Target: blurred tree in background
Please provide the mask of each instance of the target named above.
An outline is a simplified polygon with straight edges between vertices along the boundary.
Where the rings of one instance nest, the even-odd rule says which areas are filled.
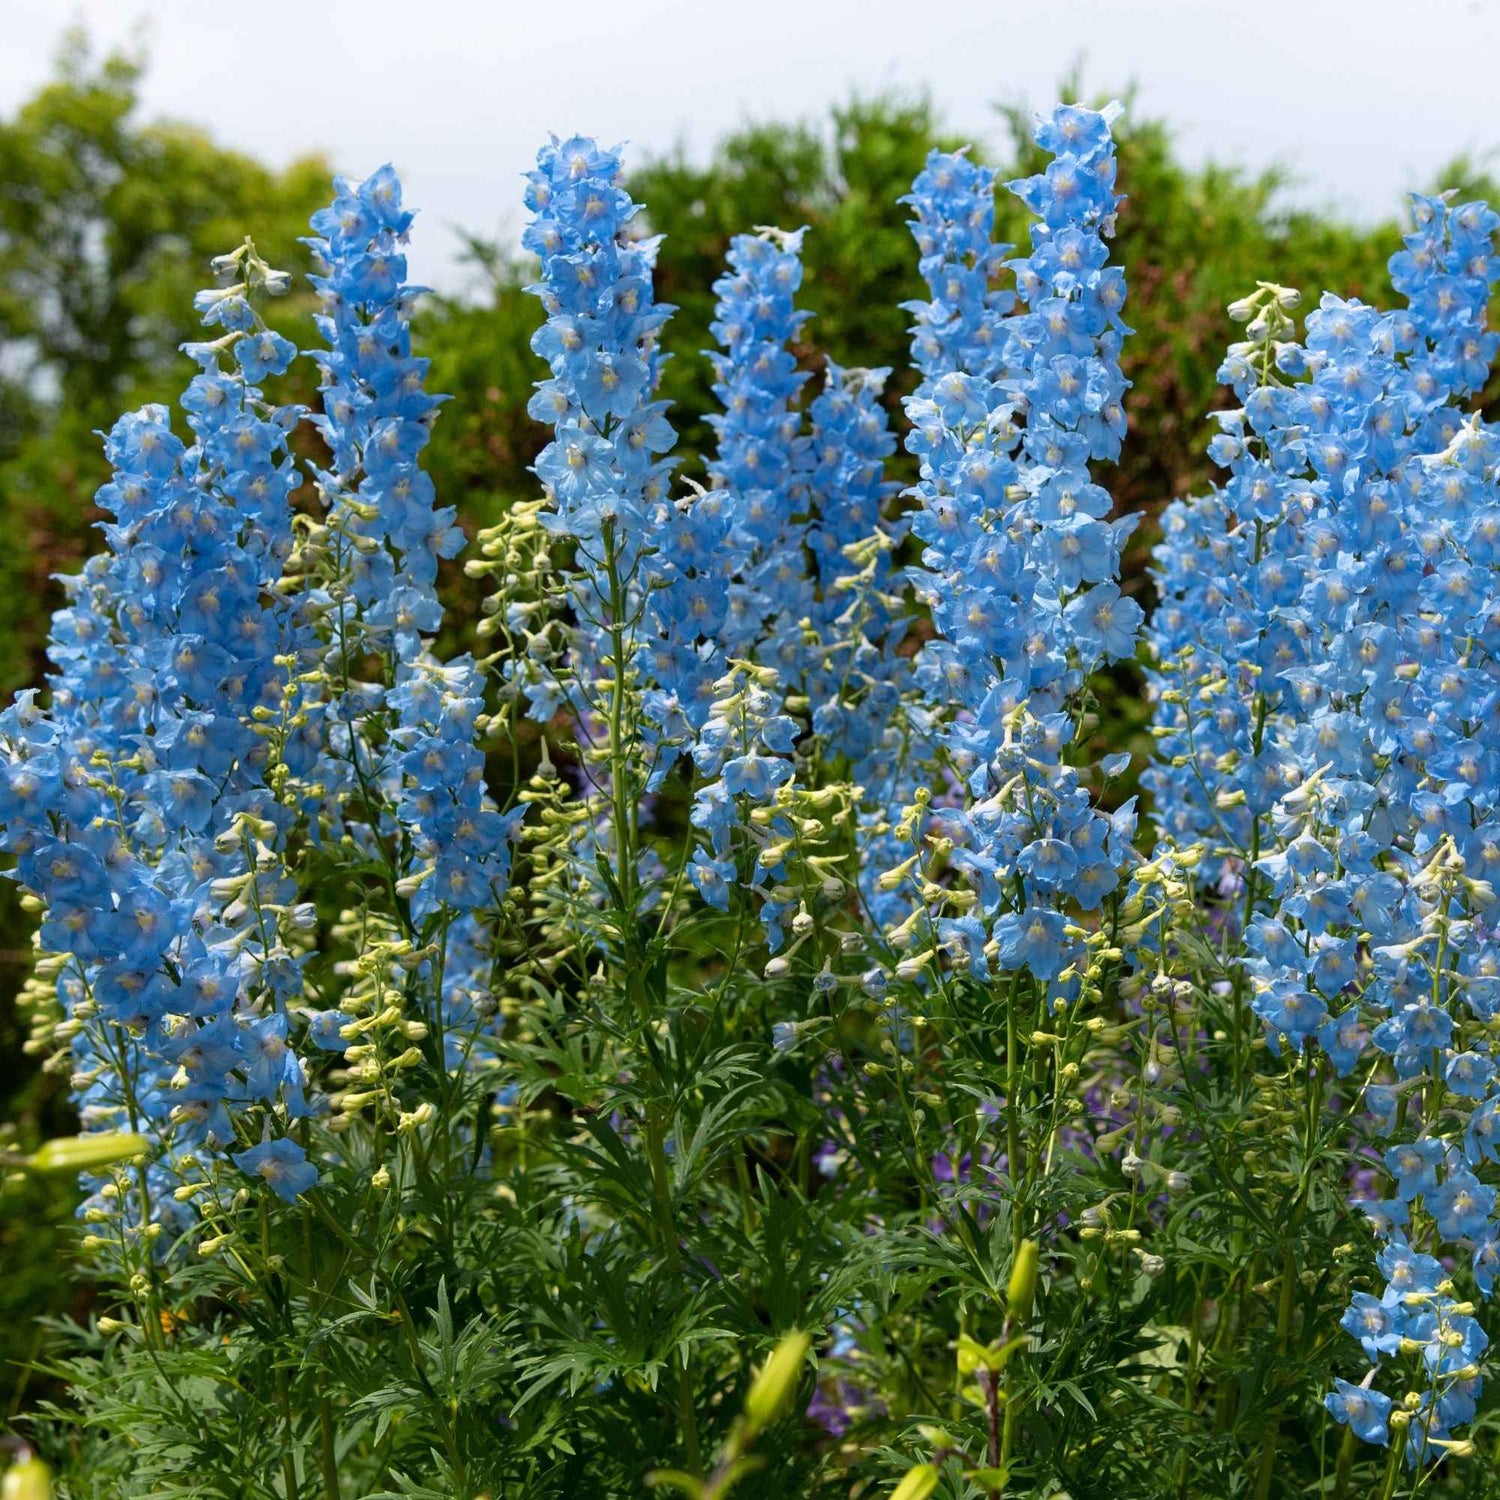
[[[190,302],[210,260],[250,233],[270,263],[295,271],[308,265],[297,239],[328,194],[328,164],[312,154],[279,171],[217,145],[198,128],[139,119],[139,58],[96,59],[74,38],[53,81],[0,125],[0,694],[41,679],[48,617],[62,597],[50,575],[74,570],[92,545],[93,493],[106,475],[96,431],[141,402],[173,399],[188,371],[177,345],[199,332]],[[907,367],[907,300],[923,295],[902,198],[932,145],[957,145],[927,100],[880,97],[849,102],[823,120],[747,124],[700,161],[680,150],[634,164],[630,188],[661,235],[660,296],[681,308],[667,332],[666,392],[678,405],[685,473],[701,479],[710,441],[712,288],[732,236],[758,225],[807,226],[802,304],[814,313],[797,354],[817,380],[826,354],[846,365],[893,366],[886,396],[894,419],[914,380]],[[1168,500],[1209,483],[1206,412],[1226,399],[1215,378],[1226,342],[1237,336],[1223,309],[1261,279],[1386,302],[1385,259],[1399,244],[1395,222],[1358,228],[1285,203],[1283,175],[1184,165],[1164,124],[1128,112],[1118,132],[1122,209],[1114,254],[1129,276],[1130,435],[1110,483],[1119,509],[1145,517],[1126,559],[1124,586],[1144,596],[1154,517]],[[525,413],[533,382],[546,372],[528,345],[541,309],[524,290],[530,271],[508,247],[471,240],[468,259],[487,274],[483,296],[429,298],[418,334],[434,389],[451,393],[427,456],[438,490],[471,533],[536,486],[528,467],[547,436]],[[54,1264],[59,1242],[41,1227],[68,1217],[66,1184],[0,1199],[0,1405],[12,1405],[16,1362],[35,1347],[34,1318],[73,1294]],[[61,1125],[57,1099],[19,1058],[24,1029],[12,1005],[27,953],[28,930],[9,885],[0,885],[0,1121],[25,1143]],[[994,141],[973,143],[1004,179],[1038,170],[1024,108],[1000,109]],[[1145,721],[1130,668],[1105,683],[1101,706],[1114,746]],[[445,573],[453,641],[465,639],[477,599],[457,566]],[[1496,190],[1467,162],[1457,162],[1442,184],[1494,198]],[[282,308],[292,335],[305,344],[311,301]],[[303,360],[293,398],[315,401],[315,367]],[[1004,219],[1000,237],[1025,243],[1025,222]],[[896,473],[915,476],[903,452]]]

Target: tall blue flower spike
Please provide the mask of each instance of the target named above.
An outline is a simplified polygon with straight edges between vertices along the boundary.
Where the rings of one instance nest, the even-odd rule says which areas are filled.
[[[633,236],[629,228],[639,209],[621,183],[620,156],[583,137],[544,147],[528,180],[527,204],[534,215],[523,241],[541,260],[541,280],[529,290],[540,298],[548,318],[532,342],[553,372],[532,397],[530,411],[556,433],[534,466],[552,502],[544,524],[577,544],[571,601],[574,618],[566,680],[532,684],[533,713],[548,718],[564,703],[586,741],[599,723],[600,644],[618,628],[640,672],[645,714],[638,731],[650,749],[649,781],[656,785],[707,718],[723,663],[714,648],[726,611],[728,514],[717,496],[677,506],[668,497],[675,435],[656,391],[663,359],[657,339],[673,308],[655,302],[652,281],[658,241]]]
[[[795,678],[804,642],[798,625],[812,607],[812,582],[802,564],[800,543],[810,502],[808,444],[803,435],[799,396],[809,374],[799,369],[791,346],[810,314],[796,308],[794,298],[802,282],[801,243],[805,231],[768,230],[735,236],[728,255],[729,271],[715,283],[716,317],[710,328],[724,352],[710,355],[717,379],[713,389],[725,411],[708,417],[718,437],[717,452],[709,467],[715,488],[726,491],[734,553],[728,612],[719,636],[728,658],[755,655]]]
[[[995,323],[996,357],[981,340],[978,369],[938,372],[906,405],[913,429],[906,443],[922,462],[914,529],[924,548],[910,579],[931,612],[935,634],[918,655],[915,673],[945,765],[962,785],[914,820],[952,842],[951,862],[974,889],[973,909],[937,928],[941,944],[978,976],[1023,969],[1050,985],[1081,955],[1069,912],[1094,910],[1117,884],[1134,820],[1130,807],[1112,821],[1094,809],[1088,788],[1064,754],[1076,735],[1080,688],[1094,667],[1132,655],[1142,612],[1115,584],[1125,524],[1108,521],[1109,497],[1089,478],[1088,462],[1117,455],[1124,426],[1120,356],[1124,278],[1105,263],[1116,204],[1110,114],[1066,107],[1037,123],[1037,141],[1056,157],[1045,173],[1010,187],[1038,215],[1029,256],[1011,261],[1022,309]],[[983,212],[954,213],[968,241]],[[966,293],[970,325],[984,306]]]
[[[952,153],[933,150],[903,201],[913,209],[909,225],[917,246],[919,270],[930,295],[902,305],[911,315],[911,362],[921,377],[912,399],[927,400],[940,379],[970,375],[992,378],[998,370],[1001,321],[1014,307],[1014,293],[994,285],[1013,246],[993,242],[995,173],[970,159],[965,148]],[[884,927],[899,927],[916,910],[911,890],[904,884],[882,880],[883,873],[904,860],[910,847],[897,833],[892,811],[913,805],[919,787],[926,793],[940,754],[929,695],[902,694],[885,735],[884,753],[861,776],[873,790],[873,805],[860,813],[861,894],[872,917]],[[940,805],[962,799],[962,785],[945,767],[937,794]]]
[[[901,199],[914,210],[910,226],[918,246],[919,270],[929,289],[929,298],[902,305],[913,314],[912,360],[923,377],[915,395],[928,398],[935,382],[949,374],[965,374],[988,379],[999,374],[1001,355],[999,323],[1014,308],[1014,294],[994,285],[1012,245],[994,243],[994,171],[970,160],[966,148],[954,153],[932,151],[910,194]]]
[[[1222,417],[1211,451],[1232,475],[1220,492],[1172,509],[1156,559],[1164,597],[1151,637],[1162,759],[1150,775],[1164,839],[1202,847],[1209,866],[1258,883],[1246,941],[1250,1004],[1278,1051],[1318,1048],[1339,1076],[1361,1068],[1396,1192],[1367,1211],[1386,1244],[1377,1261],[1387,1284],[1380,1297],[1357,1293],[1343,1321],[1373,1365],[1398,1357],[1416,1361],[1420,1406],[1402,1414],[1411,1461],[1431,1458],[1474,1413],[1484,1333],[1453,1292],[1438,1256],[1466,1246],[1475,1283],[1488,1296],[1500,1258],[1494,1191],[1479,1175],[1495,1158],[1500,1106],[1487,1032],[1500,1000],[1500,964],[1488,918],[1500,856],[1490,769],[1500,745],[1492,683],[1498,675],[1493,537],[1500,537],[1496,434],[1463,413],[1496,350],[1483,318],[1498,269],[1492,240],[1500,219],[1483,205],[1414,197],[1413,228],[1389,269],[1408,308],[1389,313],[1325,294],[1300,345],[1289,338],[1292,296],[1270,286],[1230,310],[1250,324],[1222,372],[1245,404]],[[1392,1401],[1372,1387],[1373,1369],[1360,1387],[1339,1381],[1327,1409],[1367,1441],[1389,1442]]]
[[[388,164],[357,186],[337,177],[333,203],[313,216],[315,236],[306,240],[320,267],[312,282],[321,299],[317,325],[327,347],[314,353],[322,372],[322,412],[315,420],[333,456],[333,468],[318,476],[331,521],[352,544],[347,560],[351,592],[361,609],[359,628],[362,639],[408,660],[441,624],[441,610],[434,587],[439,558],[452,557],[463,544],[452,507],[436,507],[433,484],[418,463],[442,398],[424,388],[429,361],[411,355],[410,316],[423,288],[405,283],[406,261],[399,248],[406,238],[414,215],[403,209],[400,181]]]
[[[429,361],[412,355],[410,321],[421,287],[406,284],[403,245],[412,223],[396,172],[387,164],[357,185],[338,177],[332,204],[313,217],[320,332],[328,346],[315,354],[322,372],[323,412],[316,420],[335,463],[318,476],[331,530],[341,548],[336,575],[349,601],[329,601],[333,664],[370,651],[386,662],[383,735],[370,735],[372,701],[359,691],[345,692],[330,710],[343,721],[334,742],[345,753],[341,779],[347,785],[361,777],[382,788],[409,856],[398,876],[411,894],[415,940],[442,934],[443,1032],[450,1063],[475,1053],[475,994],[487,988],[487,943],[474,913],[495,907],[509,886],[512,842],[520,814],[501,814],[487,793],[477,731],[483,704],[482,676],[468,654],[443,664],[432,653],[432,641],[443,617],[435,586],[440,564],[465,544],[452,507],[440,507],[420,458],[443,398],[425,389]]]
[[[732,240],[726,273],[715,282],[716,316],[710,328],[723,350],[711,355],[722,413],[709,416],[719,441],[709,472],[729,527],[724,558],[728,604],[714,640],[715,659],[726,664],[709,717],[692,748],[695,767],[706,780],[696,793],[690,819],[709,841],[696,850],[688,872],[704,901],[723,909],[736,882],[735,840],[774,850],[790,829],[773,807],[793,779],[799,726],[786,712],[787,703],[804,685],[809,662],[808,621],[816,606],[816,587],[803,546],[811,502],[809,446],[798,401],[809,374],[799,369],[791,346],[809,315],[794,304],[802,279],[802,233],[768,228]],[[781,947],[789,905],[774,894],[786,874],[781,860],[753,860],[748,867],[771,949]]]
[[[811,706],[811,727],[830,755],[848,762],[852,781],[866,787],[881,807],[898,759],[892,725],[897,719],[903,663],[896,655],[908,623],[895,589],[889,555],[903,533],[903,523],[887,521],[883,511],[900,486],[885,479],[884,463],[896,446],[881,399],[889,369],[845,369],[829,360],[824,388],[810,406],[809,478],[814,503],[806,540],[813,559],[816,596],[807,607],[803,668],[796,686]]]
[[[108,546],[69,585],[70,604],[53,619],[52,708],[42,713],[29,692],[0,717],[0,847],[17,856],[16,877],[44,903],[39,940],[58,975],[58,996],[77,1027],[74,1077],[85,1128],[142,1130],[154,1143],[143,1186],[151,1202],[90,1199],[131,1240],[151,1224],[186,1227],[194,1210],[172,1197],[178,1159],[233,1146],[253,1110],[267,1130],[305,1112],[303,1068],[290,1042],[290,1009],[301,990],[298,934],[310,916],[286,881],[257,857],[293,821],[265,777],[298,751],[290,683],[316,652],[308,615],[276,589],[292,547],[291,497],[301,481],[287,447],[300,410],[267,402],[259,382],[283,373],[296,352],[253,309],[251,292],[285,290],[288,278],[267,268],[248,244],[217,264],[231,285],[200,293],[195,304],[218,337],[187,347],[200,368],[181,399],[195,441],[188,447],[173,433],[166,407],[149,406],[119,419],[105,443],[114,475],[98,494]],[[302,1148],[284,1137],[279,1156],[301,1160]],[[305,1186],[317,1173],[310,1167],[287,1179]]]

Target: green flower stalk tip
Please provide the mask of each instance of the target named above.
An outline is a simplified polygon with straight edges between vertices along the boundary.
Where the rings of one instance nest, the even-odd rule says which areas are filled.
[[[926,1500],[936,1489],[939,1479],[938,1469],[931,1464],[923,1464],[915,1467],[906,1474],[890,1496],[890,1500]]]
[[[1009,1282],[1007,1296],[1009,1317],[1015,1324],[1023,1324],[1029,1319],[1037,1283],[1039,1246],[1036,1240],[1024,1240],[1018,1248]]]
[[[753,1433],[763,1429],[776,1419],[795,1391],[802,1367],[810,1348],[810,1339],[805,1333],[794,1331],[783,1337],[754,1379],[746,1401],[745,1418],[748,1429]]]

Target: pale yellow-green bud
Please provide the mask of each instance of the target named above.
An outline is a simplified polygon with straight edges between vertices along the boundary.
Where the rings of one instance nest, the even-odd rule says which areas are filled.
[[[1018,1247],[1008,1284],[1007,1295],[1008,1317],[1017,1324],[1023,1324],[1029,1319],[1037,1285],[1039,1264],[1039,1244],[1033,1240],[1024,1240]]]
[[[937,1488],[940,1476],[937,1468],[929,1464],[922,1464],[910,1469],[890,1495],[889,1500],[927,1500]]]
[[[1249,322],[1255,315],[1265,295],[1258,291],[1232,301],[1227,308],[1228,316],[1234,321],[1244,323]]]
[[[32,1456],[23,1449],[24,1456],[8,1468],[0,1482],[0,1500],[52,1500],[51,1469],[41,1460]]]
[[[880,890],[887,892],[895,891],[906,880],[918,863],[920,856],[914,855],[902,863],[878,877],[877,884]]]
[[[763,1429],[776,1419],[794,1395],[807,1354],[811,1346],[809,1337],[799,1330],[785,1334],[755,1377],[746,1399],[745,1418],[748,1431],[753,1434]]]
[[[93,1170],[114,1163],[142,1156],[149,1149],[149,1141],[142,1134],[123,1132],[101,1132],[57,1139],[45,1143],[26,1160],[25,1165],[35,1171],[75,1172]]]

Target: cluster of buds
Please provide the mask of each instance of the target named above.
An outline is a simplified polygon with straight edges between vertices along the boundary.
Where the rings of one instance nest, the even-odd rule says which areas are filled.
[[[401,1074],[422,1064],[430,1028],[426,1020],[409,1015],[408,992],[413,988],[412,977],[438,956],[437,946],[420,947],[396,931],[393,923],[366,910],[345,910],[333,931],[334,941],[350,946],[352,954],[335,962],[335,972],[342,982],[338,1012],[328,1018],[329,1050],[340,1050],[343,1065],[331,1072],[333,1117],[328,1127],[335,1131],[347,1130],[357,1116],[369,1109],[374,1117],[398,1128],[412,1128],[413,1112],[404,1107]]]

